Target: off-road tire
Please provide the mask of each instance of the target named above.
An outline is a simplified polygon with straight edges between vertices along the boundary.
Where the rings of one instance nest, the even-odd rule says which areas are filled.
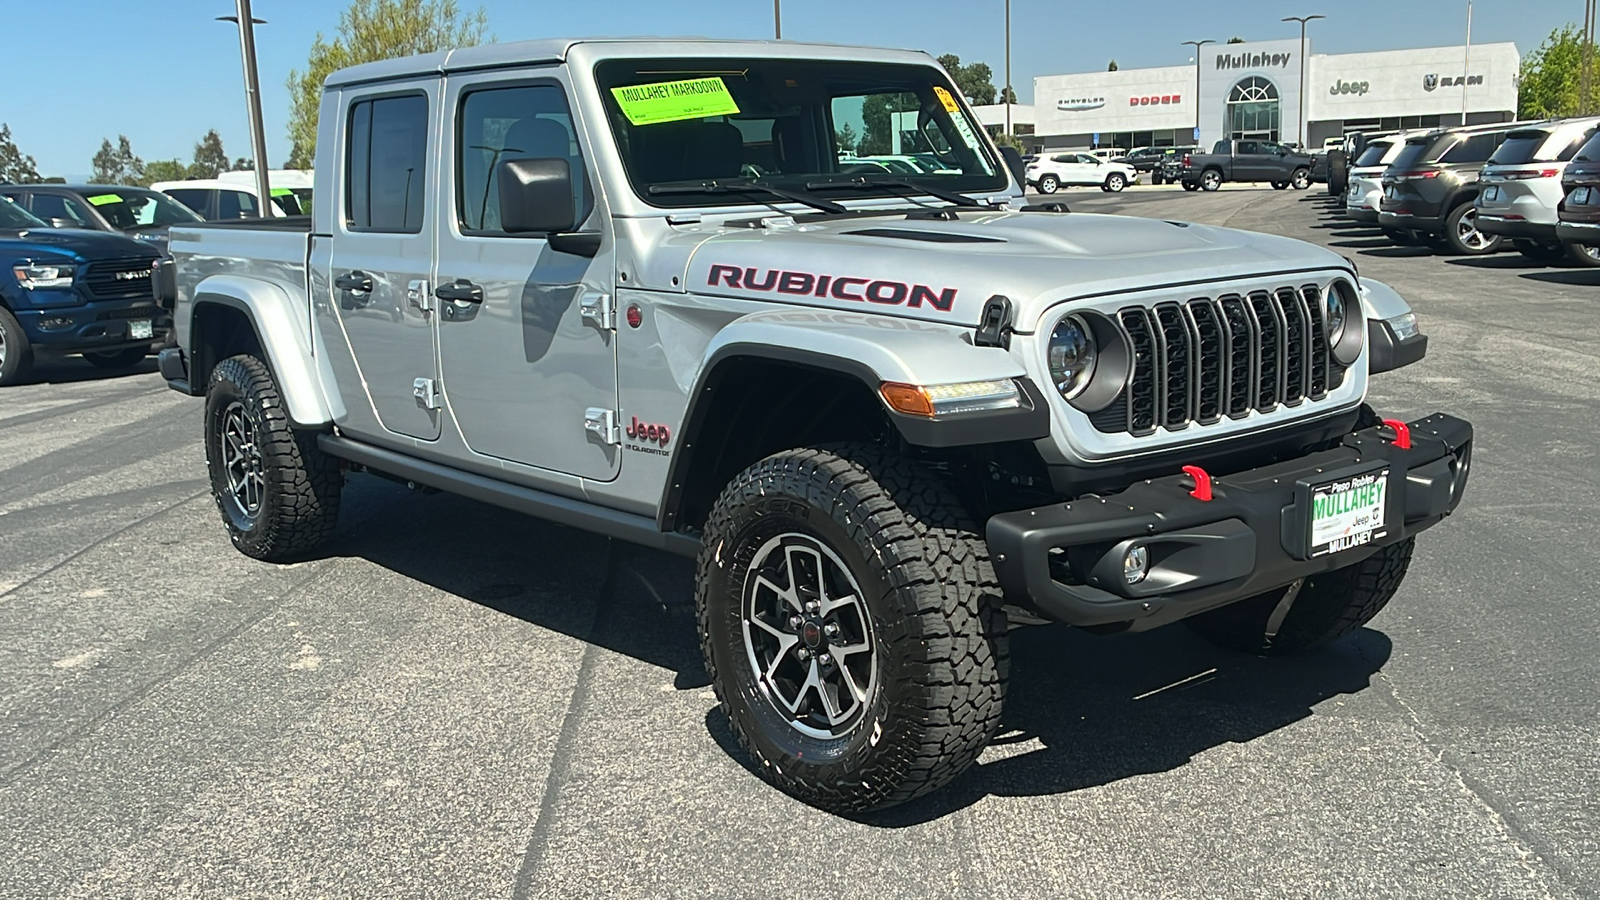
[[[217,363],[209,378],[206,398],[204,442],[213,495],[233,545],[247,556],[275,563],[303,558],[323,544],[333,532],[337,520],[342,482],[339,461],[318,448],[315,432],[296,429],[290,423],[273,375],[262,359],[242,354]],[[252,516],[233,495],[224,459],[223,423],[236,402],[242,409],[242,416],[252,430],[252,452],[259,461],[260,483],[258,508]]]
[[[1268,624],[1285,591],[1275,590],[1184,620],[1192,630],[1219,646],[1265,655],[1291,654],[1313,649],[1339,639],[1364,625],[1383,609],[1402,583],[1414,550],[1414,537],[1384,547],[1356,564],[1307,577],[1274,635],[1267,635]]]
[[[1060,182],[1058,176],[1051,174],[1047,174],[1040,177],[1037,189],[1041,194],[1053,194],[1060,188]]]
[[[1103,186],[1106,191],[1111,192],[1121,192],[1126,186],[1127,181],[1125,176],[1118,173],[1111,173],[1107,178]]]
[[[696,588],[696,610],[704,663],[734,734],[763,778],[807,804],[838,813],[862,812],[898,804],[946,785],[971,765],[999,726],[1009,667],[1006,626],[999,587],[982,536],[951,489],[928,473],[877,446],[853,444],[783,451],[759,461],[735,477],[719,497],[705,527]],[[803,734],[766,694],[745,639],[746,580],[758,552],[779,534],[812,538],[838,557],[858,585],[871,622],[875,677],[856,718],[828,735]]]
[[[1214,192],[1220,189],[1223,181],[1221,172],[1213,169],[1204,171],[1201,176],[1200,187],[1207,192]]]
[[[1600,267],[1600,247],[1589,246],[1568,241],[1563,247],[1567,260],[1575,266],[1587,268]]]
[[[1306,190],[1311,186],[1310,173],[1308,169],[1302,167],[1294,170],[1289,181],[1290,185],[1297,190]]]
[[[1476,229],[1476,210],[1474,205],[1470,202],[1458,204],[1447,216],[1441,241],[1450,252],[1463,255],[1485,255],[1497,251],[1504,240],[1501,235],[1489,235]],[[1475,242],[1469,237],[1461,233],[1464,227],[1477,234],[1480,238]],[[1472,217],[1472,223],[1464,222],[1468,216]]]
[[[25,378],[31,369],[33,361],[31,343],[23,332],[19,322],[9,310],[0,305],[0,386],[14,385]]]
[[[1290,184],[1286,181],[1273,181],[1269,183],[1273,189],[1281,191],[1286,189]]]
[[[142,347],[111,351],[94,353],[86,352],[82,354],[83,358],[96,368],[108,370],[126,369],[138,364],[148,356],[148,348]]]

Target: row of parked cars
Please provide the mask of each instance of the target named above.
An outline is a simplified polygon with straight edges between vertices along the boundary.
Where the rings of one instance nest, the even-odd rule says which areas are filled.
[[[1600,117],[1583,117],[1401,132],[1369,138],[1349,166],[1344,215],[1361,224],[1378,227],[1394,244],[1431,245],[1460,254],[1479,255],[1510,248],[1537,262],[1567,261],[1588,267],[1600,264]]]
[[[152,300],[152,277],[157,261],[167,256],[168,228],[202,221],[253,218],[261,207],[252,172],[234,172],[215,179],[159,183],[148,187],[96,184],[0,184],[0,254],[12,263],[0,270],[0,386],[23,380],[39,355],[80,355],[97,368],[124,369],[135,365],[168,340],[172,319]],[[274,216],[300,215],[310,212],[311,174],[297,171],[274,171],[269,208]]]
[[[1153,147],[1139,148],[1125,154],[1118,150],[1071,151],[1046,155],[1029,160],[1026,175],[1027,183],[1041,193],[1050,194],[1065,186],[1098,186],[1107,191],[1119,191],[1147,176],[1153,184],[1180,184],[1187,191],[1216,191],[1226,182],[1266,182],[1276,189],[1307,189],[1312,182],[1313,158],[1293,147],[1273,141],[1250,139],[1226,139],[1215,142],[1210,153],[1203,153],[1198,146]]]

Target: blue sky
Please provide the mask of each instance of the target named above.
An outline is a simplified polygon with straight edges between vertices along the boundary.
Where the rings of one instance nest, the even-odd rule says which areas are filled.
[[[249,144],[236,30],[213,17],[233,13],[232,0],[0,0],[0,32],[12,38],[0,84],[0,122],[8,123],[21,150],[36,157],[41,174],[83,178],[102,139],[125,133],[143,159],[191,158],[194,145],[208,128],[217,129],[231,156],[247,156]],[[1260,40],[1298,36],[1298,25],[1278,21],[1284,16],[1323,13],[1330,18],[1311,24],[1314,52],[1350,52],[1461,43],[1464,35],[1466,0],[1143,0],[1139,2],[1012,0],[1012,80],[1023,103],[1030,101],[1033,75],[1102,69],[1111,58],[1124,68],[1186,63],[1191,57],[1181,40],[1242,38]],[[917,48],[990,63],[999,86],[1004,51],[1003,0],[783,0],[785,39]],[[482,0],[493,33],[500,42],[539,37],[640,34],[764,38],[772,36],[772,4],[766,0]],[[269,157],[275,165],[287,157],[288,71],[303,64],[316,32],[333,33],[344,0],[254,0],[255,15],[270,22],[256,31]],[[1514,41],[1525,55],[1555,27],[1582,19],[1583,0],[1481,0],[1474,5],[1473,42]],[[21,50],[14,39],[32,35]]]

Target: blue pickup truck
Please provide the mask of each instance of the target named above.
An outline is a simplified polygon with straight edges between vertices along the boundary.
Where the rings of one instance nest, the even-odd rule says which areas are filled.
[[[25,378],[36,356],[80,354],[97,368],[116,369],[134,366],[169,338],[171,315],[155,304],[152,279],[159,253],[152,245],[118,234],[51,227],[6,198],[0,196],[0,386],[13,384]]]

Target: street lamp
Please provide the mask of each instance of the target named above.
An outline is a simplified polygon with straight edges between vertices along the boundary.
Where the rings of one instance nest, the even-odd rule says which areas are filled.
[[[1200,48],[1207,44],[1216,42],[1212,40],[1202,40],[1200,41],[1183,41],[1182,45],[1194,46],[1196,70],[1196,88],[1194,97],[1195,109],[1194,141],[1199,142],[1201,121],[1200,106],[1201,58]]]
[[[229,21],[237,23],[239,29],[252,147],[258,192],[257,215],[266,217],[271,199],[261,106],[253,28],[254,24],[265,24],[264,20],[252,18],[250,0],[236,0],[237,16],[218,17],[218,21]]]
[[[774,18],[775,40],[781,40],[781,0],[774,0]]]
[[[1012,134],[1011,109],[1010,111],[1011,99],[1011,9],[1010,0],[1005,0],[1005,68],[1004,79],[1005,85],[1002,97],[1005,113],[1005,132],[1008,136]]]
[[[1299,17],[1295,16],[1285,17],[1280,21],[1287,22],[1294,21],[1300,23],[1300,83],[1299,94],[1298,135],[1299,143],[1302,151],[1306,151],[1306,123],[1304,118],[1306,86],[1306,23],[1312,20],[1327,18],[1321,14]]]

